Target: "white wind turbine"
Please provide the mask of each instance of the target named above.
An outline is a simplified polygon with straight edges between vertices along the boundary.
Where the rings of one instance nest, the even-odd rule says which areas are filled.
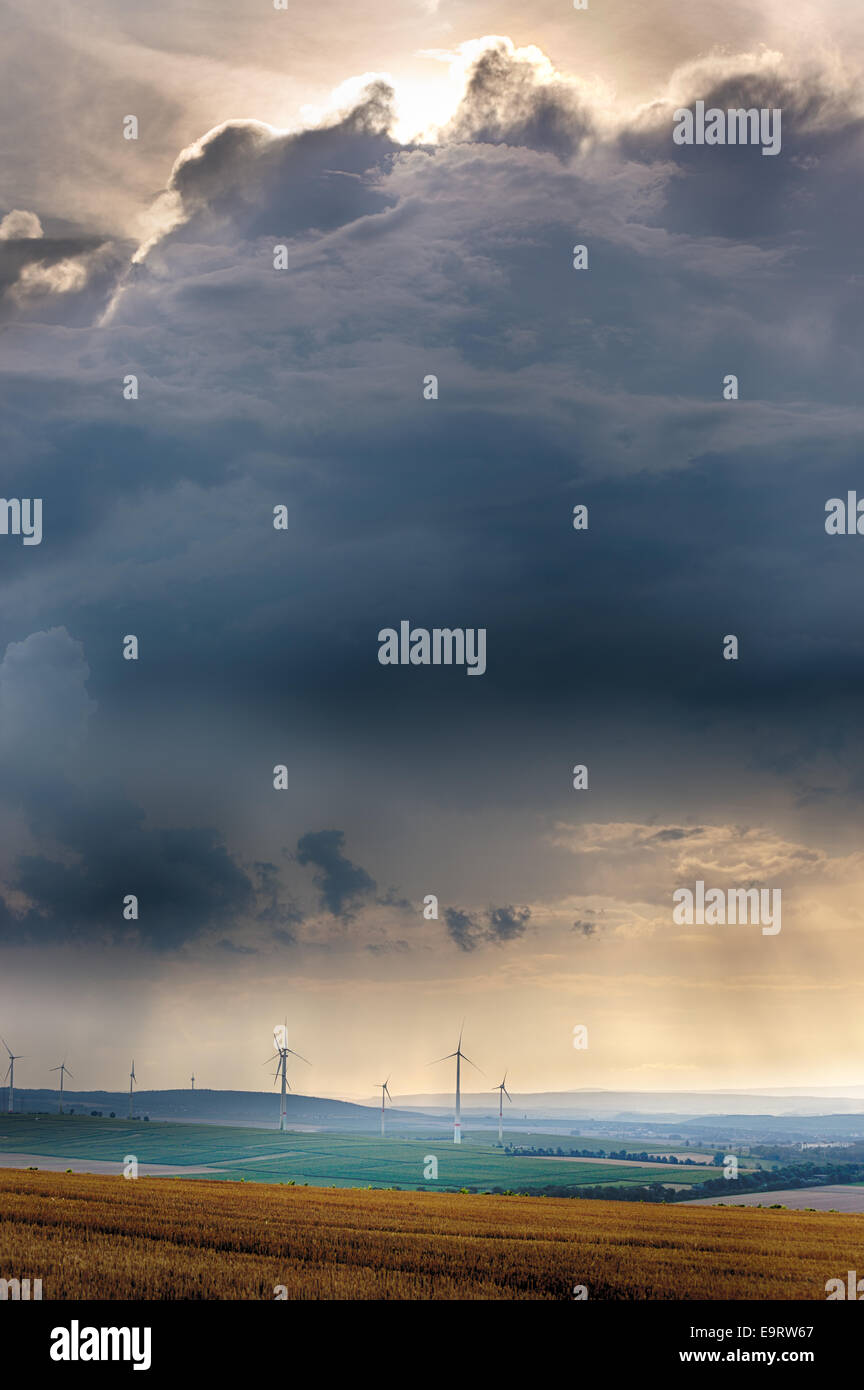
[[[312,1065],[299,1054],[287,1047],[287,1021],[282,1025],[277,1025],[273,1031],[273,1035],[276,1052],[262,1065],[269,1065],[270,1061],[277,1060],[278,1065],[274,1077],[274,1086],[281,1073],[281,1098],[279,1131],[285,1132],[287,1125],[287,1115],[286,1088],[290,1089],[286,1074],[287,1059],[289,1055],[296,1056],[308,1065]]]
[[[499,1144],[503,1144],[503,1099],[505,1095],[512,1104],[512,1098],[506,1090],[506,1078],[507,1074],[506,1071],[502,1082],[495,1088],[499,1093],[499,1109],[498,1140]]]
[[[476,1070],[481,1071],[461,1050],[461,1044],[464,1025],[464,1021],[460,1032],[457,1050],[453,1053],[439,1059],[429,1065],[434,1065],[445,1060],[455,1057],[457,1062],[456,1071],[456,1086],[453,1143],[461,1144],[461,1073],[460,1066],[462,1059],[470,1063]]]
[[[60,1087],[59,1112],[62,1116],[63,1110],[63,1100],[64,1076],[68,1073],[74,1080],[74,1076],[66,1066],[64,1057],[63,1062],[57,1067],[50,1069],[51,1073],[60,1071]]]
[[[130,1078],[129,1101],[129,1119],[133,1119],[133,1087],[136,1081],[136,1078],[134,1064],[134,1060],[133,1058],[131,1067]]]
[[[382,1090],[381,1121],[381,1136],[384,1137],[385,1133],[385,1097],[390,1099],[392,1106],[392,1098],[388,1090],[389,1075],[387,1079],[384,1083],[379,1083]]]
[[[10,1114],[14,1111],[14,1064],[15,1060],[19,1060],[24,1054],[13,1054],[5,1039],[0,1038],[7,1052],[9,1059],[9,1065],[4,1080],[8,1079],[9,1083],[8,1092],[8,1110]]]

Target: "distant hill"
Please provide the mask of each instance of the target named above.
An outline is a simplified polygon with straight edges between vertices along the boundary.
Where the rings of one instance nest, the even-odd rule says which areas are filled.
[[[798,1094],[787,1091],[622,1092],[589,1089],[566,1092],[512,1093],[513,1104],[506,1110],[514,1119],[526,1114],[535,1119],[542,1117],[563,1121],[569,1118],[635,1121],[643,1117],[671,1120],[687,1117],[768,1115],[798,1117],[832,1114],[860,1114],[862,1109],[861,1087],[850,1087],[848,1096],[828,1095],[814,1087],[814,1094]],[[452,1110],[453,1100],[452,1092],[394,1096],[394,1104],[404,1107],[418,1107],[429,1113]],[[497,1114],[497,1099],[487,1094],[462,1093],[462,1109],[477,1116]]]
[[[229,1091],[184,1089],[159,1091],[135,1090],[134,1107],[136,1115],[149,1115],[151,1119],[163,1119],[234,1124],[279,1125],[280,1096],[273,1092]],[[286,1105],[288,1124],[325,1125],[329,1128],[344,1128],[359,1132],[376,1130],[380,1122],[380,1108],[289,1092]],[[73,1091],[64,1092],[64,1107],[81,1114],[100,1109],[106,1117],[113,1111],[119,1118],[129,1114],[129,1092]],[[31,1090],[15,1088],[15,1108],[24,1113],[57,1110],[60,1092],[54,1090]],[[416,1123],[425,1117],[388,1107],[388,1121]],[[0,1090],[4,1112],[8,1088]]]
[[[742,1114],[688,1120],[680,1125],[680,1132],[698,1141],[707,1136],[725,1134],[731,1142],[746,1142],[761,1138],[789,1142],[814,1141],[818,1139],[864,1138],[864,1114],[843,1112],[815,1115],[786,1115],[782,1116]]]

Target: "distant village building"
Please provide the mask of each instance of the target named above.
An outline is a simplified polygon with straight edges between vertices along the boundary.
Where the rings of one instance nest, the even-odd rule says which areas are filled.
[[[821,1149],[851,1147],[852,1141],[806,1141],[799,1143],[797,1147],[803,1150],[808,1149]]]

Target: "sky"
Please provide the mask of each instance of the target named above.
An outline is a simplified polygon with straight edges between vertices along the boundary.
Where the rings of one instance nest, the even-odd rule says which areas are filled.
[[[393,1095],[441,1090],[461,1023],[478,1093],[506,1071],[519,1093],[594,1087],[634,1090],[858,1084],[864,1033],[862,639],[857,613],[864,539],[825,533],[826,501],[864,487],[860,458],[863,11],[855,0],[745,4],[507,4],[425,0],[276,10],[260,0],[120,8],[103,0],[40,7],[6,0],[0,90],[0,436],[4,497],[42,499],[42,543],[0,534],[0,1032],[19,1053],[19,1084],[44,1087],[65,1054],[80,1086],[122,1088],[132,1054],[141,1087],[265,1088],[273,1024],[310,1063],[290,1079],[307,1093],[361,1098],[389,1073]],[[782,111],[782,149],[675,144],[675,111],[696,105]],[[379,663],[379,631],[410,625],[486,630],[486,669]],[[710,888],[781,890],[783,929],[674,922],[672,894],[701,880]]]

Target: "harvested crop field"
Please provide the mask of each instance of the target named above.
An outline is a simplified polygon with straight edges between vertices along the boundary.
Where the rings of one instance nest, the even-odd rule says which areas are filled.
[[[116,1177],[0,1171],[0,1265],[11,1275],[43,1279],[43,1299],[273,1299],[281,1285],[290,1299],[570,1299],[575,1284],[586,1285],[591,1299],[825,1299],[825,1281],[852,1267],[864,1239],[864,1216],[539,1198],[288,1187],[222,1181]]]

